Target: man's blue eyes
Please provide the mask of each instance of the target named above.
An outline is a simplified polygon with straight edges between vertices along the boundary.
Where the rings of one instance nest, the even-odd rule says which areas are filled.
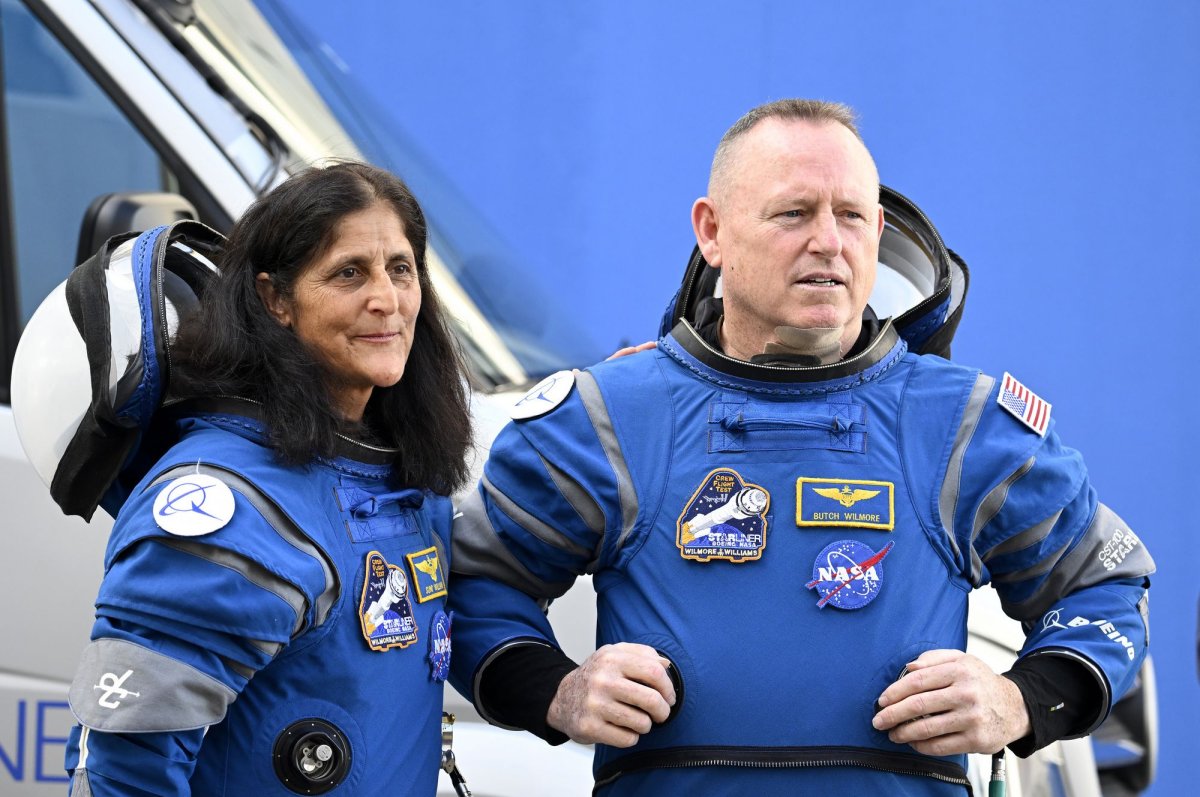
[[[843,211],[840,215],[853,220],[860,220],[866,217],[855,211]],[[786,218],[800,218],[805,213],[800,210],[789,210],[784,212],[780,215]]]

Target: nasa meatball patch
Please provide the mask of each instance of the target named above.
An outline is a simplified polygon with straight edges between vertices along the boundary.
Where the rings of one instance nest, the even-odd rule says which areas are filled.
[[[882,562],[895,545],[894,541],[889,542],[876,553],[868,546],[855,540],[841,540],[828,545],[819,553],[813,566],[812,580],[805,585],[809,589],[815,589],[821,597],[816,604],[821,609],[827,605],[846,610],[862,609],[877,597],[882,587],[884,574]]]
[[[448,678],[451,654],[451,630],[453,613],[448,614],[440,609],[434,614],[431,624],[429,661],[431,665],[431,677],[433,681],[443,682]]]
[[[404,648],[416,642],[418,634],[412,608],[408,578],[402,568],[388,563],[380,552],[371,550],[366,559],[364,583],[359,613],[363,634],[370,648],[376,651],[384,651],[394,647]]]
[[[763,487],[747,482],[733,469],[720,468],[711,472],[696,490],[677,520],[677,545],[683,558],[703,562],[715,559],[740,562],[759,559],[765,547],[769,494]]]

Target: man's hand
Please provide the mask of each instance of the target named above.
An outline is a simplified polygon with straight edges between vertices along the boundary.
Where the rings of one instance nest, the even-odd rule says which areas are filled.
[[[656,341],[649,341],[635,346],[625,347],[620,349],[609,356],[606,360],[612,360],[651,349],[656,348]]]
[[[1032,731],[1020,690],[1011,680],[995,673],[978,658],[957,650],[929,650],[907,665],[907,674],[885,689],[878,701],[883,708],[872,721],[875,728],[889,731],[889,739],[895,743],[908,744],[920,753],[939,756],[966,753],[994,753]]]
[[[648,645],[619,643],[601,647],[562,680],[547,713],[547,723],[581,744],[601,743],[616,747],[630,747],[657,722],[665,722],[677,697],[666,669],[667,661]]]

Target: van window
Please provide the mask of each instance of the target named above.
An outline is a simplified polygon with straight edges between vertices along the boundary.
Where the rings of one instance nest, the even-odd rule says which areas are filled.
[[[23,4],[15,0],[0,0],[0,51],[3,55],[4,101],[11,206],[16,255],[17,311],[21,329],[47,293],[65,278],[74,265],[78,236],[85,210],[97,195],[119,191],[178,191],[177,183],[151,146],[64,47]]]

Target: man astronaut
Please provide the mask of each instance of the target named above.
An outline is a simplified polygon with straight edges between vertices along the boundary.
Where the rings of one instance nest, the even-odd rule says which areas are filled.
[[[727,132],[715,155],[707,196],[691,212],[698,248],[656,348],[557,378],[536,412],[524,411],[497,438],[479,488],[454,526],[455,683],[492,723],[529,729],[550,741],[596,742],[597,794],[806,794],[851,787],[859,794],[962,795],[966,754],[1011,748],[1020,754],[1093,730],[1131,683],[1147,649],[1145,589],[1154,563],[1135,534],[1095,497],[1079,454],[1058,442],[1048,404],[1007,374],[1002,381],[921,352],[943,351],[957,319],[950,294],[940,293],[897,319],[878,320],[868,306],[885,222],[877,170],[844,105],[788,99],[754,109]],[[990,582],[1029,634],[1017,664],[1002,676],[965,652],[967,593]],[[542,608],[584,573],[592,573],[598,596],[598,650],[579,666],[559,651]],[[698,535],[694,529],[716,513],[730,533]],[[720,271],[722,298],[702,295],[715,269]],[[1107,621],[1125,643],[1100,632],[1094,621]],[[1042,623],[1050,611],[1078,623]],[[762,496],[722,512],[741,495]]]

